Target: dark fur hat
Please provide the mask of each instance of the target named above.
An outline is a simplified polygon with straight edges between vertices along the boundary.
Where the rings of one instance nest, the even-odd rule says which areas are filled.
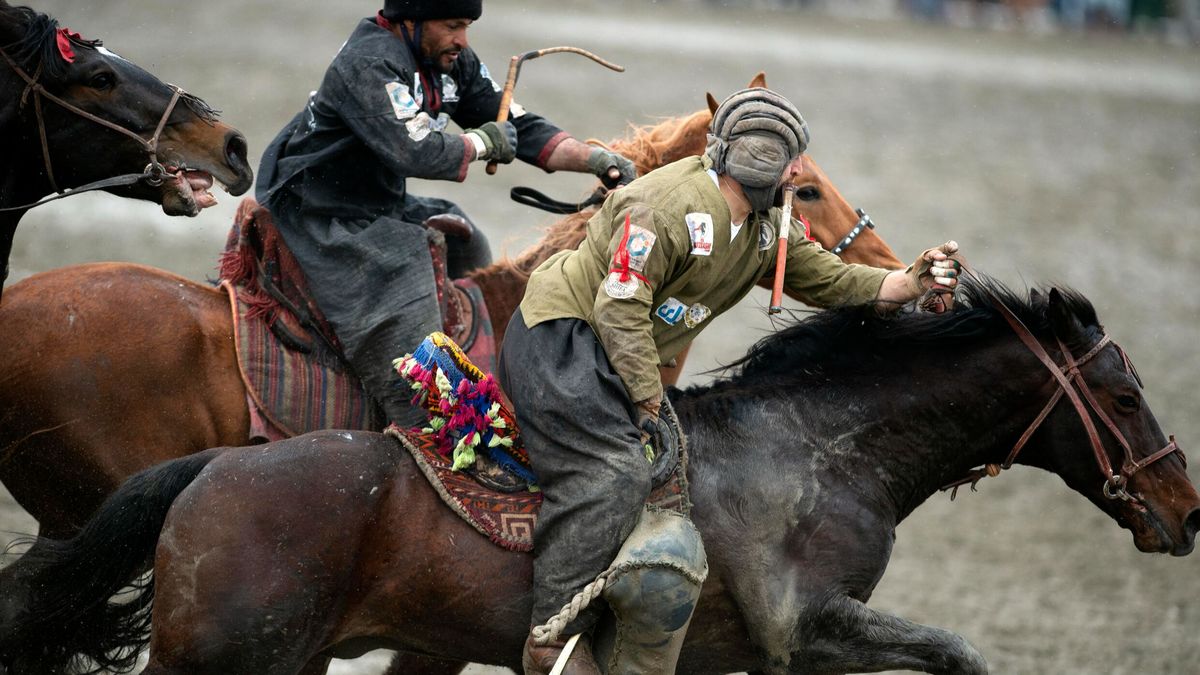
[[[407,19],[417,21],[430,20],[467,18],[476,21],[482,14],[482,0],[385,0],[382,15],[390,21],[398,21]]]

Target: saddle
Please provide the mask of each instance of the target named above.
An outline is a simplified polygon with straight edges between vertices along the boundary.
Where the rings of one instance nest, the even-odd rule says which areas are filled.
[[[312,298],[305,275],[276,227],[269,211],[248,197],[239,206],[219,264],[219,284],[231,297],[239,366],[247,392],[252,425],[251,441],[276,440],[315,430],[328,428],[380,430],[385,423],[342,355],[341,343]],[[452,217],[427,220],[426,237],[432,256],[444,329],[465,345],[474,360],[490,369],[495,368],[496,347],[490,319],[480,288],[468,279],[451,280],[446,273],[446,243],[442,232],[456,227]]]
[[[423,341],[416,351],[394,362],[398,373],[409,383],[430,421],[426,428],[405,430],[393,425],[384,430],[408,450],[443,501],[475,528],[503,547],[524,552],[532,548],[532,534],[542,499],[510,405],[491,375],[481,371],[449,337],[437,332]],[[651,468],[652,492],[646,503],[658,509],[686,516],[690,508],[687,493],[684,436],[668,399],[664,398],[658,427],[651,442],[655,452]],[[475,465],[476,453],[486,453],[494,464],[520,480],[525,488],[502,492],[484,487],[463,470]]]

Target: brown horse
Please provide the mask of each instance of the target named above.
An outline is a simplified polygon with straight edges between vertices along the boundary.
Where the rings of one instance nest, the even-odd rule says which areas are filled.
[[[18,222],[31,204],[48,194],[102,181],[111,193],[160,203],[168,215],[195,215],[212,200],[207,192],[215,177],[237,196],[251,186],[252,174],[246,160],[246,140],[238,131],[216,120],[216,113],[202,101],[167,84],[132,63],[105,50],[98,41],[85,40],[60,28],[53,18],[0,0],[0,134],[5,146],[0,161],[0,281],[7,277],[7,264]]]
[[[216,446],[249,444],[249,418],[245,388],[238,371],[230,307],[225,293],[148,266],[105,263],[62,268],[33,276],[9,288],[0,309],[0,478],[20,504],[39,521],[42,536],[59,537],[72,533],[101,501],[128,476],[155,463]],[[798,184],[795,213],[809,218],[816,239],[832,249],[857,226],[863,232],[841,254],[846,260],[890,268],[902,266],[888,246],[863,222],[814,162],[808,162]],[[500,341],[502,330],[522,296],[529,272],[553,252],[579,244],[589,213],[568,217],[550,229],[544,240],[514,260],[500,262],[471,274],[482,288]],[[636,131],[630,139],[613,144],[645,170],[702,150],[711,113],[705,111]]]
[[[968,280],[960,307],[950,314],[879,317],[871,307],[827,311],[761,340],[724,380],[671,395],[689,444],[692,517],[703,536],[710,570],[684,646],[679,673],[837,673],[900,670],[965,674],[986,673],[984,657],[960,635],[874,610],[866,604],[887,566],[897,524],[940,487],[1016,461],[1052,472],[1131,533],[1139,551],[1188,555],[1200,526],[1200,496],[1188,479],[1182,453],[1163,435],[1125,353],[1105,336],[1092,305],[1079,294],[1054,290],[1024,299],[990,281]],[[152,601],[153,626],[147,675],[190,673],[278,675],[323,673],[331,657],[350,657],[380,645],[422,655],[397,673],[455,672],[467,661],[517,667],[530,611],[531,556],[497,548],[448,509],[398,441],[378,433],[326,431],[252,448],[218,449],[169,462],[136,475],[113,495],[73,541],[42,540],[11,568],[27,590],[0,599],[0,661],[16,672],[57,672],[82,654],[111,667],[130,663],[143,643]],[[153,556],[155,582],[117,604],[107,599],[140,573]],[[955,363],[955,378],[940,377],[946,363]]]

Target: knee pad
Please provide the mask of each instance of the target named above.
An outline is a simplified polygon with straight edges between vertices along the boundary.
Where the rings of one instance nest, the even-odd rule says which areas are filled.
[[[708,568],[704,549],[699,532],[686,516],[647,507],[642,513],[637,525],[622,547],[614,563],[618,570],[610,576],[602,595],[611,610],[597,628],[594,640],[594,654],[602,669],[609,674],[649,675],[674,673],[680,650]]]

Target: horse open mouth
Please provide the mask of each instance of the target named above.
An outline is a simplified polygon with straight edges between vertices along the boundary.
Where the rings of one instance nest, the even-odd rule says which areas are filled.
[[[173,188],[184,200],[193,202],[199,211],[218,204],[216,197],[209,191],[215,183],[211,173],[202,170],[172,167],[167,167],[167,171],[170,176],[167,181],[173,183]]]
[[[198,169],[167,165],[162,190],[162,202],[163,210],[170,215],[182,215],[195,216],[204,209],[215,205],[219,202],[210,190],[214,184],[214,177],[210,172]]]

